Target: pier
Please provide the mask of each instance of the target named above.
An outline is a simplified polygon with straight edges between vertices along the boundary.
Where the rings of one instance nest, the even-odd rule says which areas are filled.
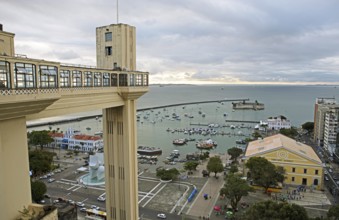
[[[225,122],[229,122],[240,123],[256,123],[256,124],[260,123],[260,121],[256,121],[246,120],[225,120]]]

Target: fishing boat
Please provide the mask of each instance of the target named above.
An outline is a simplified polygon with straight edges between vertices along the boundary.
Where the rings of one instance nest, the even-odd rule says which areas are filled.
[[[174,141],[173,139],[173,144],[176,145],[185,145],[187,141],[186,139],[175,139]]]
[[[203,140],[196,143],[196,147],[199,149],[212,149],[217,146],[217,142],[212,140],[213,139],[206,139],[208,140]]]
[[[153,147],[145,146],[138,146],[137,153],[141,155],[161,155],[162,153],[162,149]]]

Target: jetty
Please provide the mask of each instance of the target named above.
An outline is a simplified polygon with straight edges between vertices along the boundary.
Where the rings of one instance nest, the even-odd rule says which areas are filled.
[[[225,122],[240,123],[256,123],[256,124],[260,123],[260,121],[256,121],[246,120],[225,120]]]

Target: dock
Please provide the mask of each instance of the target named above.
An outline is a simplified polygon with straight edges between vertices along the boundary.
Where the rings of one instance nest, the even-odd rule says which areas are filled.
[[[260,123],[260,121],[256,121],[246,120],[225,120],[225,122],[240,123],[256,123],[256,124]]]

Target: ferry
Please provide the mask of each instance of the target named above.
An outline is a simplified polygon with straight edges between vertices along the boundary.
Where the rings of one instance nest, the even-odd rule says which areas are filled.
[[[161,155],[162,153],[162,149],[153,147],[145,146],[138,146],[137,151],[138,154],[143,155]]]

